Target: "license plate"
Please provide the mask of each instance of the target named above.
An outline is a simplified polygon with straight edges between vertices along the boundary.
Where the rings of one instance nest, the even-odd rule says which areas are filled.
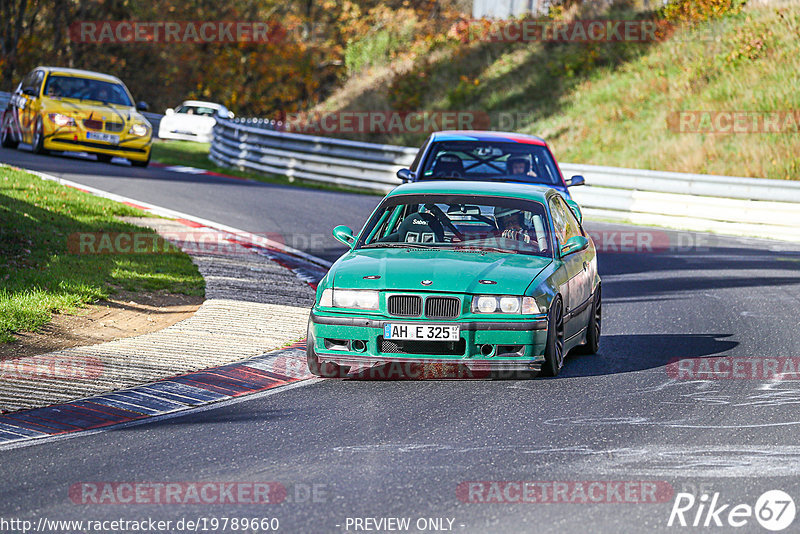
[[[442,341],[457,341],[460,337],[460,325],[437,325],[413,323],[384,323],[384,339],[403,340],[419,340]]]
[[[87,132],[86,137],[90,140],[95,140],[110,143],[115,145],[119,143],[119,136],[117,135],[103,133]]]

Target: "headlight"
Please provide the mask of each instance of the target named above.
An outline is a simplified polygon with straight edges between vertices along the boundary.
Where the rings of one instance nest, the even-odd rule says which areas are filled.
[[[498,305],[497,302],[497,298],[493,296],[480,296],[473,299],[473,312],[488,313],[494,313],[497,309]]]
[[[47,115],[51,122],[61,127],[66,126],[75,126],[76,124],[74,118],[63,114],[57,113],[52,113]]]
[[[376,310],[379,308],[379,293],[376,291],[354,290],[332,289],[324,289],[321,296],[319,305],[325,307],[331,307],[355,309]]]
[[[499,300],[499,304],[500,310],[504,313],[518,313],[520,309],[520,299],[516,297],[501,297]]]
[[[533,297],[499,296],[487,295],[473,296],[472,305],[472,313],[501,313],[531,315],[540,314],[541,312]]]
[[[141,124],[133,124],[130,128],[128,133],[132,135],[139,136],[143,136],[147,135],[148,129],[145,125]]]

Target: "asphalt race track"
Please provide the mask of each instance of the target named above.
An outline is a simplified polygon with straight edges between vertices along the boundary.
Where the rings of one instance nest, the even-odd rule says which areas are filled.
[[[755,507],[759,495],[774,489],[800,496],[800,382],[729,375],[730,379],[693,380],[670,371],[669,361],[681,358],[731,357],[754,362],[800,355],[800,247],[761,240],[718,237],[590,222],[586,227],[597,235],[604,302],[603,336],[599,355],[569,357],[558,379],[494,380],[321,380],[179,417],[0,452],[0,517],[96,520],[171,520],[226,517],[279,518],[281,532],[354,532],[357,518],[409,518],[414,533],[417,521],[457,532],[638,532],[653,530],[699,531],[701,527],[667,527],[677,492],[718,496],[718,505],[730,505],[719,517],[724,526],[711,531],[766,532],[751,515],[740,529],[727,524],[729,510],[740,503]],[[57,175],[84,184],[255,232],[276,232],[289,235],[293,246],[331,260],[343,249],[329,236],[331,227],[342,223],[358,228],[379,199],[170,172],[157,168],[140,169],[79,159],[0,149],[0,161]],[[268,481],[281,483],[288,492],[281,504],[75,504],[68,491],[81,482],[191,482],[195,481],[238,482]],[[544,488],[568,488],[551,502],[520,502],[512,484],[491,485],[491,481],[541,482]],[[667,245],[661,250],[617,251],[621,233],[642,232]],[[589,488],[593,481],[604,481],[589,504],[575,496],[576,487]],[[645,482],[661,490],[640,498],[617,488],[639,488]],[[697,504],[684,515],[691,525],[699,508]],[[499,495],[504,502],[470,502]]]

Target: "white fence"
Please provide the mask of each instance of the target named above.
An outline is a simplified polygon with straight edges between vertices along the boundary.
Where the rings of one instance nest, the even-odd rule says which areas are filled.
[[[560,164],[565,177],[583,174],[588,185],[569,189],[571,194],[580,204],[586,217],[709,232],[800,241],[800,182],[653,171],[574,164]],[[395,174],[398,169],[410,166],[417,148],[364,143],[330,138],[278,132],[265,128],[229,121],[218,121],[209,157],[219,165],[381,192],[386,192],[400,183]]]

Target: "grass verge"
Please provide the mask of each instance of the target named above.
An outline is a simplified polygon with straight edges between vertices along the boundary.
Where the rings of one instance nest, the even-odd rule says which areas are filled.
[[[130,291],[150,291],[163,290],[190,295],[204,295],[204,280],[188,256],[177,250],[166,253],[116,253],[89,255],[68,252],[68,238],[82,232],[130,232],[138,234],[154,234],[152,230],[119,221],[117,216],[142,216],[142,212],[134,208],[72,189],[8,166],[0,166],[0,344],[13,341],[15,332],[34,331],[48,323],[53,313],[74,313],[78,308],[107,297],[118,289]]]
[[[330,185],[324,183],[290,178],[283,176],[271,174],[265,174],[218,166],[208,158],[210,144],[190,141],[170,140],[160,140],[153,144],[152,157],[157,162],[169,165],[181,165],[194,167],[218,173],[267,183],[302,187],[332,191],[373,195],[379,195],[376,193],[347,187]]]

